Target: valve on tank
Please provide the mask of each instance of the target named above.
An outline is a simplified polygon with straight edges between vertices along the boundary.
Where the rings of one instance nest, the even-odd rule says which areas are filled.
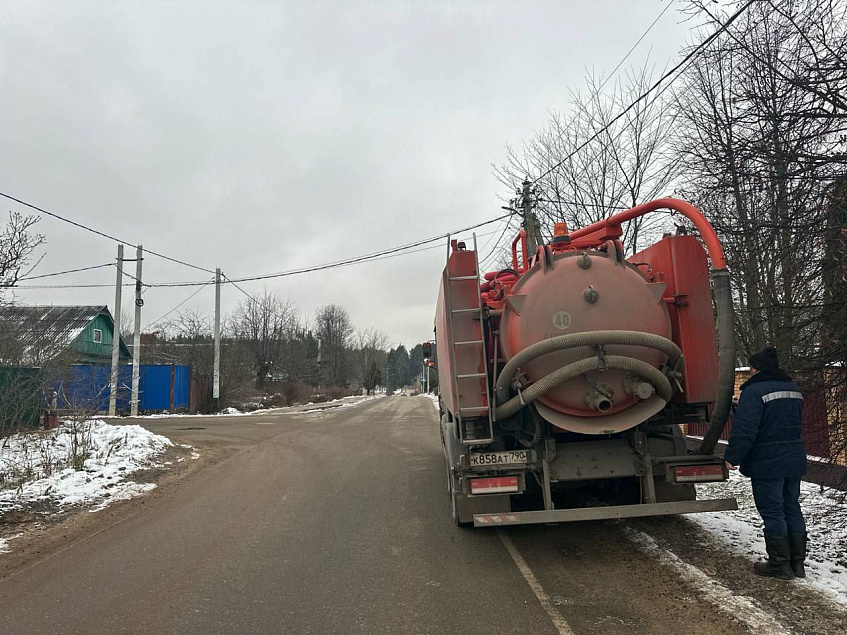
[[[624,387],[627,393],[631,395],[640,401],[644,401],[650,398],[655,392],[654,386],[636,375],[629,373],[626,377],[624,383]]]
[[[604,413],[609,411],[613,405],[614,390],[609,384],[602,382],[598,383],[594,382],[590,382],[590,387],[586,392],[586,404],[593,410]]]

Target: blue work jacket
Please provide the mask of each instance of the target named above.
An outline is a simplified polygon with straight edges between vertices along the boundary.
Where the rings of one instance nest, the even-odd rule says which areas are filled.
[[[803,398],[796,384],[781,370],[760,372],[742,385],[740,399],[733,419],[731,436],[724,457],[730,464],[739,466],[742,474],[752,478],[796,478],[806,474],[806,454],[802,436],[802,420]]]

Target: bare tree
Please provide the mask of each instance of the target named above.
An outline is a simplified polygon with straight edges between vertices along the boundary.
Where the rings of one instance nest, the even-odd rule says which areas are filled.
[[[7,291],[16,285],[24,269],[35,251],[45,240],[43,236],[32,231],[39,219],[34,216],[24,216],[16,212],[10,212],[8,221],[0,233],[0,306],[8,302]],[[19,356],[20,348],[17,335],[18,325],[15,320],[0,314],[0,363],[16,363],[15,358]]]
[[[315,331],[320,344],[321,363],[324,379],[327,385],[334,386],[346,384],[348,379],[347,354],[347,349],[353,329],[352,323],[348,313],[343,307],[333,304],[329,304],[318,308],[315,320]]]
[[[214,359],[213,323],[209,316],[190,310],[181,312],[163,327],[154,345],[147,350],[148,357],[158,363],[176,363],[190,366],[195,390],[193,408],[200,412],[211,412]],[[221,404],[228,405],[245,396],[255,383],[254,366],[236,341],[232,338],[230,325],[224,320],[221,326],[222,337],[220,371]]]
[[[646,66],[640,70],[628,73],[624,82],[616,81],[607,94],[603,92],[607,82],[591,73],[587,76],[584,90],[571,91],[571,108],[565,114],[553,112],[549,125],[523,146],[520,152],[508,148],[508,162],[494,171],[502,182],[517,192],[526,176],[541,176],[534,183],[535,208],[541,221],[549,227],[562,220],[574,229],[605,218],[613,213],[666,194],[676,174],[678,161],[669,151],[668,142],[676,115],[661,92],[639,102],[624,117],[613,123],[613,118],[654,82],[652,69]],[[626,249],[633,253],[644,241],[644,233],[661,221],[656,216],[637,219],[627,224],[623,238]]]
[[[286,340],[290,338],[297,325],[298,314],[293,302],[280,299],[275,293],[265,290],[262,294],[244,301],[237,306],[233,319],[233,328],[236,338],[245,345],[253,361],[258,386],[262,386],[266,377],[277,372],[276,364],[280,361]]]
[[[738,341],[747,355],[767,344],[777,345],[793,368],[807,368],[820,351],[820,318],[828,309],[824,294],[822,233],[827,226],[827,193],[846,168],[844,124],[847,114],[840,97],[847,89],[847,68],[831,50],[845,50],[844,3],[804,2],[772,4],[755,2],[731,29],[690,67],[678,92],[679,152],[687,176],[685,194],[710,216],[727,249],[736,292]],[[704,3],[694,4],[715,25],[723,19]],[[827,68],[821,66],[823,58],[831,58]]]
[[[17,212],[9,212],[9,219],[0,236],[0,300],[2,302],[5,290],[15,285],[21,276],[21,272],[35,251],[45,240],[42,235],[33,233],[32,229],[39,220],[37,216],[24,216]]]
[[[355,356],[357,367],[363,387],[369,395],[383,379],[382,370],[385,366],[387,358],[388,335],[375,329],[367,329],[356,333],[355,344]]]
[[[844,265],[847,248],[847,100],[847,2],[825,0],[765,1],[754,3],[687,70],[677,89],[678,152],[685,176],[684,195],[706,213],[722,238],[733,282],[740,361],[767,344],[778,347],[785,366],[799,382],[806,398],[804,435],[809,453],[847,461],[847,393],[844,388],[847,359],[847,274]],[[688,7],[705,23],[705,32],[713,31],[726,17],[712,2],[693,0]]]

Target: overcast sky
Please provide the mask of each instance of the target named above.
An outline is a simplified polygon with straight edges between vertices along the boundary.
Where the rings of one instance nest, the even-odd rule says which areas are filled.
[[[568,89],[579,87],[586,69],[609,73],[670,0],[559,0],[548,2],[197,2],[191,3],[33,2],[2,3],[0,26],[0,190],[129,241],[234,277],[276,272],[368,253],[454,230],[501,215],[501,197],[510,196],[492,175],[491,165],[503,162],[506,144],[518,145],[544,126],[551,109],[566,109]],[[293,301],[308,316],[326,302],[344,305],[358,328],[375,327],[408,346],[431,337],[434,306],[446,246],[345,268],[241,285],[252,294],[269,289]],[[114,261],[117,244],[46,217],[37,226],[46,238],[46,255],[32,275]],[[662,68],[685,43],[689,29],[673,6],[626,62],[639,67],[648,58]],[[28,304],[114,304],[113,288],[19,290],[17,297]],[[211,276],[151,256],[144,261],[144,279],[150,282],[200,280]],[[144,325],[158,319],[196,289],[151,289],[145,293]],[[114,284],[114,271],[103,269],[36,281],[30,284]],[[212,313],[215,294],[210,286],[184,305]],[[244,296],[229,285],[222,290],[223,313],[229,313]],[[25,208],[3,200],[3,212]],[[486,234],[501,226],[492,224],[476,231]]]

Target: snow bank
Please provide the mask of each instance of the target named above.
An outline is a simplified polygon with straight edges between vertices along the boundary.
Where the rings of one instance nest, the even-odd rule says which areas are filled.
[[[820,486],[805,482],[801,483],[801,504],[807,523],[809,542],[806,564],[807,578],[798,582],[814,586],[841,604],[847,605],[847,506],[834,499],[838,493],[831,490],[822,492]],[[756,509],[749,480],[733,471],[728,482],[697,485],[698,498],[713,498],[736,497],[740,509],[733,511],[694,514],[686,517],[709,532],[715,539],[754,560],[762,559],[766,553],[762,530],[762,521]]]
[[[324,408],[332,405],[343,406],[347,406],[356,405],[365,401],[371,400],[383,397],[385,395],[373,395],[371,396],[357,396],[340,398],[331,401],[315,403],[311,402],[306,404],[266,408],[261,408],[247,412],[243,412],[233,407],[229,407],[218,413],[212,414],[162,413],[143,415],[133,419],[193,418],[248,416],[274,414],[283,412],[298,408],[310,406],[317,406]]]
[[[419,396],[421,396],[431,401],[437,410],[439,405],[438,402],[438,396],[434,394],[430,393],[424,393]]]
[[[312,407],[292,413],[313,416],[321,416],[336,411],[340,408],[356,406],[367,401],[384,398],[384,395],[370,395],[372,396],[347,397],[326,402],[305,404]],[[276,410],[285,410],[285,408],[273,409]],[[262,412],[267,413],[271,411],[267,410]]]
[[[20,434],[0,440],[0,515],[32,503],[47,503],[60,508],[78,505],[93,505],[96,511],[115,501],[130,498],[154,489],[155,484],[131,482],[125,478],[138,470],[155,466],[155,458],[173,444],[167,438],[154,434],[138,425],[116,426],[97,420],[73,424],[66,422],[50,433]]]

